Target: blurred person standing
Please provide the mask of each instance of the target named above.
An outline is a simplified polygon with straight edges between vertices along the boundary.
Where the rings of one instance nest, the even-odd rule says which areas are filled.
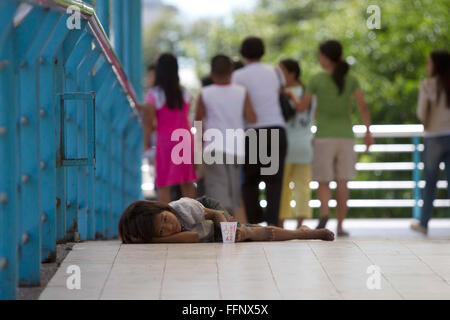
[[[448,199],[450,199],[450,53],[446,50],[436,50],[430,53],[427,64],[427,72],[429,77],[422,82],[419,93],[417,115],[424,125],[425,129],[425,134],[424,143],[425,147],[423,155],[424,163],[424,176],[426,184],[423,193],[423,206],[421,212],[420,222],[412,222],[411,228],[426,235],[428,231],[428,224],[433,212],[433,204],[436,194],[436,185],[439,178],[440,171],[439,166],[440,162],[445,162],[445,169],[448,186],[447,190],[448,194]]]

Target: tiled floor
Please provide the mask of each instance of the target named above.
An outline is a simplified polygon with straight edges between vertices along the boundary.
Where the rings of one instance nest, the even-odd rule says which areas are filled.
[[[239,299],[450,299],[450,231],[448,220],[434,221],[435,231],[426,239],[407,230],[408,220],[396,221],[396,228],[380,228],[372,221],[372,229],[366,229],[368,236],[359,235],[355,225],[363,229],[364,221],[348,221],[347,225],[354,237],[333,242],[307,241],[237,243],[225,245],[217,243],[203,244],[164,244],[122,245],[117,241],[93,242],[82,243],[75,246],[41,295],[40,299]],[[67,290],[66,283],[69,276],[66,272],[68,265],[79,265],[81,272],[81,290]],[[367,285],[368,279],[374,274],[367,274],[367,268],[374,264],[381,270],[380,289],[369,290]]]

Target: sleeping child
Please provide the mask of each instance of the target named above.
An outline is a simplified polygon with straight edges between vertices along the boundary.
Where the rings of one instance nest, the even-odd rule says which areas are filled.
[[[234,218],[227,213],[215,199],[203,197],[196,200],[185,197],[167,204],[151,201],[134,201],[123,213],[118,224],[119,235],[123,243],[184,243],[207,242],[222,242],[220,226],[220,222],[234,221]],[[298,239],[317,239],[329,241],[334,240],[334,233],[326,229],[319,229],[313,230],[305,226],[295,230],[287,230],[273,226],[265,227],[250,224],[242,225],[238,223],[236,234],[236,242],[249,241],[282,241]]]

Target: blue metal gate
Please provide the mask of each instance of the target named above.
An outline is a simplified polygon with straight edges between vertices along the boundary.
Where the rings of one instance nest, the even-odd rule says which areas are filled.
[[[127,53],[137,63],[127,69],[128,79],[113,50],[102,26],[92,8],[81,3],[64,0],[55,1],[45,0],[33,1],[1,0],[0,5],[0,299],[12,299],[16,297],[17,285],[31,286],[40,285],[40,263],[56,261],[56,244],[79,239],[112,239],[117,236],[117,221],[124,206],[141,196],[141,131],[140,117],[135,108],[136,96],[128,78],[133,79],[135,85],[139,87],[140,43]],[[128,11],[139,12],[140,0],[123,1]],[[108,1],[98,0],[104,20],[109,9]],[[79,28],[70,28],[68,20],[76,18],[77,11],[80,17]],[[74,5],[78,8],[75,13],[66,9]],[[139,21],[132,24],[139,30]]]

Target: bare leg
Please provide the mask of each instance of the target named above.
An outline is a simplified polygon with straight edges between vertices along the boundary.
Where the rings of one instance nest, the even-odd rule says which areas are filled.
[[[338,224],[337,229],[338,235],[348,235],[348,233],[343,230],[343,222],[347,214],[347,202],[349,198],[349,191],[347,185],[347,180],[338,180],[337,183],[336,197],[337,199],[337,216]]]
[[[277,227],[248,227],[242,226],[238,228],[237,237],[236,236],[237,241],[243,241],[247,240],[256,241],[283,241],[299,239],[307,240],[318,239],[323,240],[330,241],[334,240],[334,233],[326,229],[319,229],[313,230],[306,227],[302,227],[296,230],[287,230]]]
[[[325,183],[319,183],[319,186],[317,192],[318,197],[321,203],[320,211],[321,213],[321,217],[329,217],[329,209],[328,205],[329,201],[331,198],[331,191],[329,187],[329,183],[327,182]]]
[[[158,201],[164,203],[169,203],[171,199],[170,196],[170,187],[158,187]]]
[[[181,184],[181,188],[183,197],[187,197],[195,199],[196,197],[196,192],[194,184],[191,182],[186,182]]]
[[[302,226],[304,218],[297,218],[297,229],[300,229]]]
[[[331,191],[328,182],[320,182],[319,185],[317,192],[318,197],[321,203],[320,212],[321,213],[318,226],[317,225],[317,229],[324,228],[325,228],[327,221],[329,217],[329,207],[328,205],[331,198]]]

